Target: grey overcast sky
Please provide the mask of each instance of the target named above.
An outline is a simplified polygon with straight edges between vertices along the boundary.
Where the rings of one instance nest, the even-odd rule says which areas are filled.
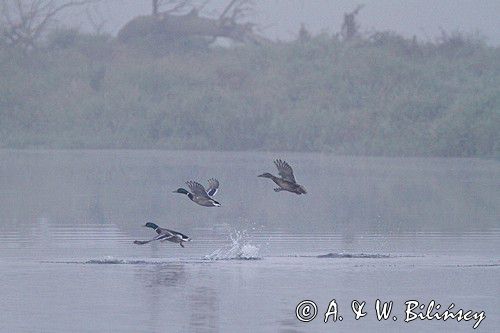
[[[309,30],[314,33],[324,32],[333,33],[338,32],[342,23],[343,13],[352,11],[359,3],[365,5],[357,17],[362,31],[385,30],[391,30],[408,37],[415,35],[421,38],[434,38],[440,34],[440,27],[449,32],[458,30],[467,33],[477,33],[486,38],[487,43],[496,46],[500,45],[500,0],[362,0],[358,1],[344,0],[254,0],[257,6],[254,20],[261,25],[263,34],[269,38],[287,40],[295,38],[301,23],[304,23]],[[150,14],[151,8],[151,0],[105,0],[93,9],[95,18],[107,21],[103,29],[114,34],[129,20],[138,15]],[[84,15],[73,13],[71,17],[72,23],[84,28],[89,27],[85,22]],[[213,10],[223,7],[230,0],[212,0],[207,8]],[[69,23],[67,18],[63,23]]]

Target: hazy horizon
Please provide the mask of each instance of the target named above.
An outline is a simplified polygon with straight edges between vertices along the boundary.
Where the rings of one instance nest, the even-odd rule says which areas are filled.
[[[448,32],[459,31],[468,34],[477,34],[484,37],[488,45],[500,46],[500,2],[491,0],[478,2],[467,0],[458,1],[446,0],[437,2],[428,0],[418,1],[371,0],[357,1],[341,0],[337,1],[321,0],[308,1],[302,0],[277,0],[272,2],[255,1],[256,9],[252,20],[259,24],[259,33],[274,40],[289,40],[295,38],[302,22],[313,35],[323,32],[332,34],[340,31],[344,13],[353,11],[359,3],[365,5],[356,17],[362,32],[381,31],[393,31],[406,37],[416,36],[424,40],[433,40],[441,34],[441,29]],[[92,11],[94,20],[105,23],[102,30],[115,35],[126,22],[137,16],[150,14],[151,10],[151,0],[110,0],[94,5]],[[63,25],[77,26],[84,30],[92,29],[88,22],[87,15],[82,15],[82,9],[76,9],[59,19]],[[229,2],[225,0],[212,0],[206,7],[205,14],[216,11]]]

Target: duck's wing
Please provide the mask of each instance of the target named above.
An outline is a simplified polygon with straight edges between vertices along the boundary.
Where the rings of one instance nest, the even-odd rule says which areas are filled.
[[[205,189],[200,183],[193,181],[187,181],[186,184],[190,189],[192,193],[196,196],[210,198]]]
[[[213,178],[212,178],[208,180],[208,186],[207,191],[206,191],[209,196],[213,196],[217,193],[219,186],[219,182],[217,179]]]
[[[134,243],[135,244],[141,245],[149,243],[149,242],[166,240],[174,237],[176,236],[166,229],[162,229],[162,233],[161,233],[152,239],[145,241],[141,241],[135,240]]]
[[[293,171],[291,167],[287,162],[280,159],[278,159],[274,161],[274,163],[278,170],[279,175],[285,180],[290,181],[288,182],[296,183],[294,176]]]
[[[181,238],[182,239],[189,239],[189,236],[186,235],[176,231],[167,229],[167,231],[171,233],[173,235]]]
[[[164,234],[172,233],[171,232],[171,230],[164,228],[159,227],[155,230],[159,235]]]
[[[171,239],[177,236],[168,229],[164,228],[157,228],[161,231],[158,236],[156,236],[153,240],[163,241]]]

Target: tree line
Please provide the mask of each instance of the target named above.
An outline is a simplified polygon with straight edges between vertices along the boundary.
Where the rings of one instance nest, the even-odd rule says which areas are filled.
[[[5,36],[9,26],[3,20],[0,50],[0,146],[12,148],[143,148],[176,149],[324,151],[340,154],[408,156],[469,156],[500,157],[500,48],[486,45],[482,40],[462,33],[445,33],[433,40],[405,38],[393,32],[360,33],[355,17],[361,6],[346,14],[340,33],[312,35],[302,26],[295,40],[287,42],[270,41],[256,34],[251,24],[241,19],[241,6],[249,3],[231,3],[227,12],[214,18],[205,17],[196,7],[182,7],[184,12],[164,12],[161,18],[144,23],[163,13],[157,9],[126,34],[131,38],[123,38],[124,30],[116,37],[100,33],[82,33],[75,29],[47,28],[46,34],[35,42],[14,43]],[[170,25],[175,18],[183,20],[186,27],[221,19],[227,27],[246,27],[245,33],[234,38],[221,35],[209,36],[197,33],[173,32]],[[216,39],[231,38],[232,47],[218,45]]]

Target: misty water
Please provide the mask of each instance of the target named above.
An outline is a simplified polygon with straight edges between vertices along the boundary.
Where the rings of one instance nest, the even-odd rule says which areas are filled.
[[[475,321],[404,321],[405,300],[416,300],[427,305],[432,299],[446,308],[453,302],[456,309],[485,311],[486,317],[479,326],[480,331],[496,331],[500,325],[500,162],[492,160],[466,159],[342,157],[327,154],[139,151],[28,151],[2,150],[0,156],[0,332],[66,332],[70,331],[161,332],[239,332],[402,331],[471,331]],[[205,183],[211,176],[219,179],[222,187],[215,197],[223,206],[210,208],[198,206],[183,195],[171,192],[191,179]],[[272,161],[282,157],[292,165],[297,181],[309,191],[305,196],[273,191],[274,185],[270,180],[255,177],[264,172],[277,173]],[[189,235],[192,239],[184,248],[170,242],[135,245],[132,241],[150,239],[155,235],[153,230],[141,226],[148,221]],[[314,301],[318,308],[317,318],[308,323],[300,322],[295,315],[297,303],[305,299]],[[378,322],[374,305],[377,299],[394,302],[391,318]],[[342,321],[323,323],[324,315],[332,298],[336,300]],[[366,317],[356,320],[350,306],[353,300],[366,301]]]

